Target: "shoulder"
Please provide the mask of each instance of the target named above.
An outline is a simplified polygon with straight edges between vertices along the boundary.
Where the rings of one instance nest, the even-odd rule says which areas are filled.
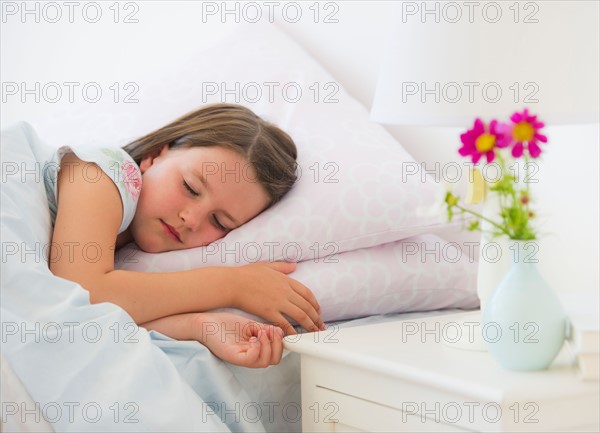
[[[95,193],[99,193],[98,189],[117,191],[120,198],[122,210],[122,218],[119,230],[119,234],[128,227],[133,218],[141,190],[142,178],[139,167],[126,151],[118,147],[78,148],[72,148],[68,146],[64,146],[57,151],[57,158],[60,162],[60,172],[66,171],[70,172],[74,169],[78,170],[80,181],[85,182],[80,188],[97,188]]]
[[[88,163],[93,163],[108,176],[117,187],[127,193],[127,198],[137,202],[141,189],[141,172],[139,167],[126,151],[118,147],[79,148],[75,148],[68,146],[64,146],[57,150],[58,159],[61,160],[66,155],[70,155],[69,163],[77,162],[73,159],[73,154],[81,162],[86,170],[90,170]],[[94,173],[89,173],[84,172],[84,176],[93,177]],[[98,172],[97,176],[101,176]]]
[[[114,269],[114,249],[123,214],[119,193],[114,182],[96,163],[79,158],[74,152],[66,151],[60,161],[60,169],[57,179],[57,192],[58,202],[56,219],[52,236],[50,260],[50,270],[56,275],[79,283],[86,287],[94,282],[95,278]]]
[[[75,153],[71,151],[64,151],[64,155],[60,157],[60,167],[57,179],[57,200],[59,208],[64,211],[66,207],[76,211],[68,215],[79,215],[81,211],[89,211],[94,206],[96,214],[109,220],[118,218],[119,223],[122,216],[120,209],[121,200],[117,186],[110,176],[95,162],[83,160]]]

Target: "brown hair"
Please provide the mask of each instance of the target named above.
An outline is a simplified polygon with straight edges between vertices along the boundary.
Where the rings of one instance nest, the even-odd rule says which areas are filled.
[[[158,153],[165,144],[169,144],[169,149],[186,148],[197,146],[221,146],[232,150],[242,155],[252,166],[256,172],[258,181],[270,197],[269,206],[277,202],[291,189],[297,178],[296,169],[297,148],[291,137],[275,125],[264,120],[242,105],[221,103],[208,105],[182,116],[169,124],[128,144],[122,148],[139,164],[144,156]]]

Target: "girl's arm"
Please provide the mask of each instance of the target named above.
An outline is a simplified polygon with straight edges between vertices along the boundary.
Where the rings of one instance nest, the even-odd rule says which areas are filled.
[[[139,325],[149,330],[155,330],[172,338],[180,340],[197,340],[208,348],[213,354],[230,363],[247,367],[263,367],[280,362],[283,349],[283,331],[279,328],[269,325],[264,325],[236,315],[220,312],[200,313],[180,314],[159,319]]]
[[[315,299],[313,305],[303,296],[315,298],[309,290],[305,295],[300,295],[304,286],[285,275],[295,269],[295,263],[275,262],[277,263],[257,263],[240,267],[210,267],[179,272],[159,273],[150,273],[116,270],[90,278],[86,278],[86,283],[81,285],[90,290],[90,303],[109,302],[114,303],[125,309],[138,324],[180,313],[205,311],[225,307],[235,307],[257,315],[282,328],[287,333],[297,333],[281,312],[293,318],[301,325],[312,332],[325,328],[319,317],[320,308]]]
[[[181,313],[204,311],[222,307],[236,307],[258,315],[283,327],[286,332],[295,333],[284,315],[291,317],[308,330],[315,330],[323,326],[318,313],[319,305],[308,288],[284,274],[294,271],[294,264],[278,263],[259,263],[238,267],[211,267],[180,272],[160,273],[146,273],[118,270],[114,270],[114,250],[123,211],[120,195],[115,184],[104,174],[91,180],[85,169],[92,163],[84,163],[72,152],[63,157],[58,178],[58,208],[49,257],[50,269],[55,275],[79,283],[90,292],[90,303],[109,302],[119,305],[128,312],[137,323],[143,323],[163,317]]]

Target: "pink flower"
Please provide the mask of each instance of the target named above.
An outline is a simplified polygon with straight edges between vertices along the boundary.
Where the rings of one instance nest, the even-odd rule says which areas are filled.
[[[514,146],[512,149],[512,156],[516,158],[522,157],[525,143],[527,145],[528,151],[532,158],[537,158],[541,153],[541,149],[537,142],[547,143],[547,137],[539,132],[544,127],[544,123],[537,120],[537,116],[528,114],[528,109],[524,109],[522,113],[516,112],[510,117],[514,125],[511,125],[512,130],[510,134]]]
[[[141,191],[141,187],[142,181],[141,176],[139,170],[135,165],[128,161],[124,161],[121,165],[122,178],[127,190],[130,194],[133,199],[137,200]]]
[[[463,145],[459,150],[460,155],[465,156],[470,156],[474,164],[478,162],[483,155],[486,155],[487,163],[491,163],[495,157],[495,148],[503,148],[508,146],[510,137],[506,135],[507,125],[500,123],[492,119],[488,129],[481,119],[477,118],[472,128],[459,136]]]

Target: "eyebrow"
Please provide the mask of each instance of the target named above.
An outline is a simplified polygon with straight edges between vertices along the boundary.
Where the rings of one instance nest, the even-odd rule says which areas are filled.
[[[196,169],[192,169],[192,174],[196,176],[201,182],[204,188],[208,190],[209,192],[213,192],[208,183],[206,179],[203,175],[203,174],[197,171]],[[222,213],[237,226],[232,229],[234,229],[238,227],[242,225],[226,211],[222,209]]]

